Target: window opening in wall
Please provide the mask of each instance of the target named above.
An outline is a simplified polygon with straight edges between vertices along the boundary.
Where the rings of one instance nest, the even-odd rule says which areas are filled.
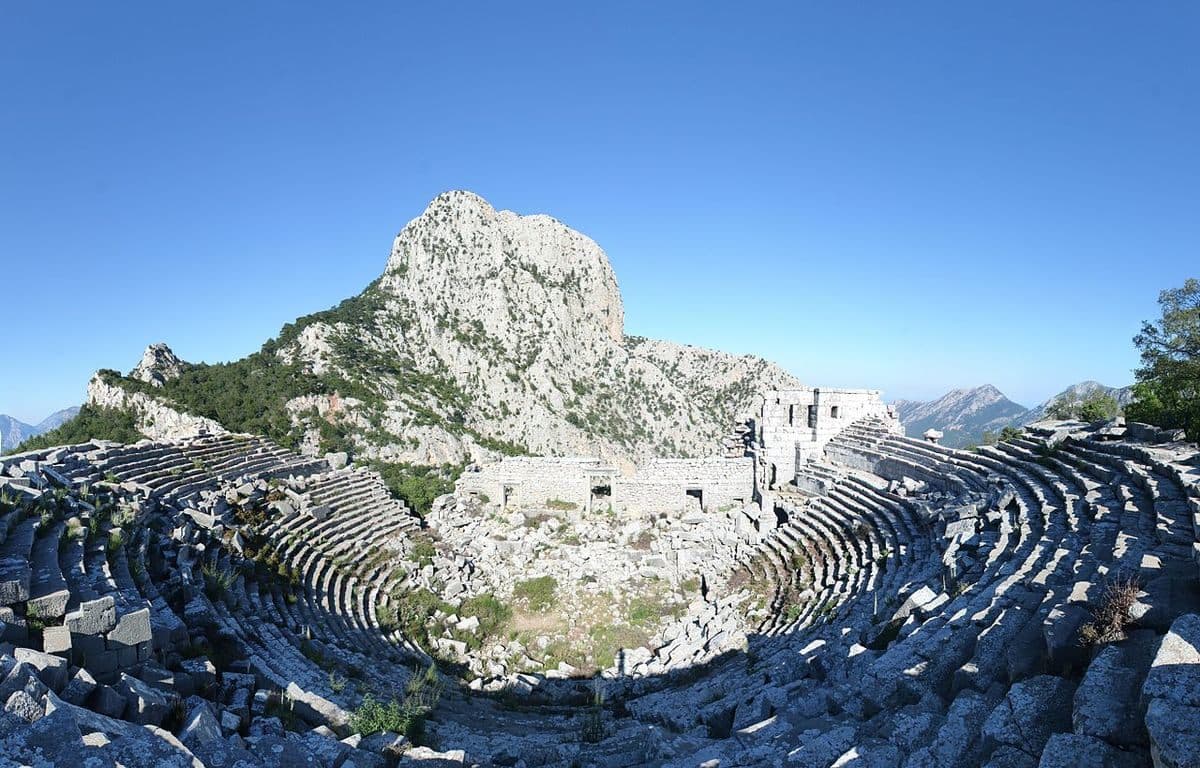
[[[504,485],[502,493],[502,508],[507,508],[511,502],[514,492],[514,487],[510,485]]]
[[[808,428],[814,428],[817,426],[817,405],[808,405]]]
[[[831,406],[831,417],[835,419],[839,418],[839,406]]]
[[[789,405],[788,412],[788,422],[789,426],[794,426],[795,404]]]
[[[699,502],[702,509],[704,505],[703,496],[703,488],[688,488],[685,495],[696,498]]]

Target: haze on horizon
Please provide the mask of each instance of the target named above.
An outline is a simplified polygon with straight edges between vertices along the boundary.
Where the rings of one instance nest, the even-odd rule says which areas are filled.
[[[768,357],[811,385],[880,387],[887,398],[930,399],[956,387],[991,384],[1027,407],[1082,379],[1127,385],[1138,360],[1130,337],[1155,314],[1157,293],[1194,275],[1200,231],[1200,102],[1200,8],[1186,3],[1133,6],[1087,3],[871,7],[765,4],[699,12],[695,4],[485,7],[472,11],[365,3],[333,11],[281,2],[170,7],[143,1],[111,6],[78,2],[0,7],[0,76],[7,107],[0,117],[0,247],[10,357],[0,378],[0,411],[31,423],[83,399],[86,380],[97,367],[132,368],[147,343],[164,340],[185,360],[215,362],[247,355],[287,322],[354,295],[382,272],[393,235],[444,189],[471,189],[499,208],[553,216],[596,240],[613,262],[625,303],[627,333]]]

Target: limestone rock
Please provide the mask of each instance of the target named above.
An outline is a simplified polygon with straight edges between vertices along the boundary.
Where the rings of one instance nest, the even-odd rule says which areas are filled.
[[[186,368],[187,364],[180,360],[166,344],[160,343],[150,344],[146,349],[138,365],[130,372],[129,376],[157,387],[161,387],[168,381],[178,378]]]

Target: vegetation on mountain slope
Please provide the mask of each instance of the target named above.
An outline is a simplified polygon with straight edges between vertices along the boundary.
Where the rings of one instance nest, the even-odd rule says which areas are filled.
[[[82,443],[92,439],[111,440],[124,443],[132,443],[141,439],[145,436],[138,430],[134,414],[128,411],[98,407],[86,403],[74,417],[54,429],[28,439],[7,453],[12,453],[36,450],[55,446]]]

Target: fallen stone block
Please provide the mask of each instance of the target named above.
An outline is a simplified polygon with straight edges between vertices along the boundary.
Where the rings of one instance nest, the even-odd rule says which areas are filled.
[[[78,706],[83,706],[96,689],[98,684],[94,677],[85,669],[79,669],[64,688],[60,695],[63,700]]]
[[[17,648],[13,654],[16,661],[27,663],[37,669],[38,676],[46,686],[57,693],[63,689],[67,683],[68,669],[68,661],[61,657],[25,648]]]
[[[224,736],[221,726],[210,704],[206,700],[192,696],[187,701],[187,712],[184,723],[179,732],[179,738],[187,746],[193,749],[200,745],[219,740],[223,740]]]
[[[124,715],[124,719],[143,725],[161,725],[171,708],[173,697],[152,687],[140,680],[123,672],[113,688],[121,694],[126,703]]]

